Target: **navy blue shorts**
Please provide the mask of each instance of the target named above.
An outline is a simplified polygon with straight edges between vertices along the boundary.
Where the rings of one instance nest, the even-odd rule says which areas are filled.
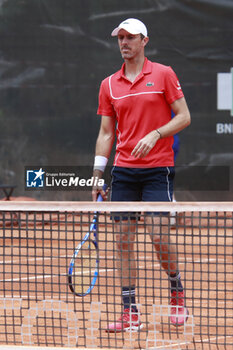
[[[111,197],[111,201],[128,201],[163,202],[172,201],[173,191],[173,181],[175,173],[174,167],[141,168],[135,168],[113,167],[112,172]],[[130,214],[131,219],[135,218],[135,213],[133,216]],[[156,212],[157,213],[147,213],[157,215],[160,213]],[[117,219],[114,214],[115,219]]]

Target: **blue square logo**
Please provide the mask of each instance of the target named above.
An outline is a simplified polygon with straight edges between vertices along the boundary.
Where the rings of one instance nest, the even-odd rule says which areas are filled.
[[[39,170],[27,170],[26,173],[26,186],[29,188],[39,188],[44,186],[44,176],[45,172],[44,172],[41,167]]]

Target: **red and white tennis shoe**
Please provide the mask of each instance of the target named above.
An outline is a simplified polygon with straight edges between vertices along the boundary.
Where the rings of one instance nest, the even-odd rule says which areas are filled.
[[[185,305],[185,299],[184,292],[178,292],[174,291],[171,295],[170,305],[172,306],[171,309],[171,313],[170,320],[173,325],[178,326],[182,326],[188,319],[188,317],[189,313],[187,308]]]
[[[131,309],[125,309],[124,311],[118,320],[112,323],[110,323],[107,327],[106,332],[113,333],[121,332],[134,331],[134,332],[139,330],[143,328],[143,325],[140,320],[139,316],[139,312]]]

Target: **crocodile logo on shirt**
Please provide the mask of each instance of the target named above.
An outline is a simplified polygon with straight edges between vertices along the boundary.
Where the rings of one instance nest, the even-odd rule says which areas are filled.
[[[145,85],[148,87],[154,86],[154,83],[153,82],[149,82]]]

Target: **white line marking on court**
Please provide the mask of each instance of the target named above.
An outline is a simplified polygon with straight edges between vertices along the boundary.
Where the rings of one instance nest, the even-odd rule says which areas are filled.
[[[59,277],[60,276],[67,276],[66,272],[61,274],[55,274],[41,275],[29,276],[20,278],[6,279],[0,280],[0,282],[10,282],[12,281],[17,282],[22,281],[43,279]],[[215,262],[217,261],[216,259],[211,259],[207,258],[206,259],[198,260],[194,260],[190,259],[189,258],[190,262],[196,263]],[[114,269],[101,269],[100,268],[99,273],[106,272],[111,272],[116,270]],[[161,264],[157,263],[152,265],[147,265],[148,268],[155,267],[159,267],[160,265]],[[143,268],[145,266],[139,265],[139,269]],[[186,263],[184,262],[180,262],[180,265]],[[87,274],[90,272],[88,271],[85,273]],[[219,261],[218,262],[222,260],[220,259],[217,260]],[[185,259],[181,259],[179,260],[183,260]],[[225,260],[223,259],[222,259],[223,261]],[[80,274],[81,276],[81,271]]]
[[[213,337],[204,339],[200,339],[196,340],[195,338],[195,343],[207,343],[213,341],[229,338],[232,338],[233,336],[216,336],[218,337]],[[193,344],[193,342],[191,341],[187,341],[189,342],[175,343],[173,344],[171,343],[167,345],[157,346],[156,349],[163,349],[172,347],[176,347],[186,345]],[[151,347],[147,348],[142,350],[155,350],[155,348],[154,347]],[[163,341],[166,341],[166,339],[163,339]],[[228,345],[230,345],[229,343]]]
[[[233,335],[228,335],[224,336],[219,336],[208,338],[201,340],[203,339],[195,340],[196,344],[197,343],[205,342],[214,341],[218,339],[218,340],[223,339],[229,338],[233,338]]]
[[[66,272],[61,274],[36,275],[19,278],[15,278],[11,279],[0,280],[0,282],[11,282],[11,281],[15,282],[24,281],[41,279],[45,279],[53,277],[53,278],[61,276],[67,276]],[[112,272],[116,270],[114,269],[99,269],[99,273],[106,272]],[[161,266],[159,265],[161,264],[157,263],[152,265],[147,265],[148,268],[157,267]],[[76,275],[87,274],[89,274],[89,271],[84,272],[76,273]],[[143,266],[139,266],[139,269],[145,267]],[[91,270],[94,272],[95,270],[96,269]],[[182,264],[184,263],[179,263]]]
[[[71,256],[64,255],[60,255],[60,256],[41,257],[37,257],[35,256],[28,259],[27,257],[21,257],[17,259],[9,260],[4,260],[0,261],[0,264],[13,264],[25,261],[34,261],[47,260],[51,260],[55,259],[56,260],[60,258],[64,258],[71,259]],[[107,257],[107,260],[112,260],[116,257],[112,256],[102,256],[99,258],[105,260]],[[139,260],[151,260],[151,258],[149,257],[141,256],[140,255]]]
[[[65,273],[55,275],[57,274],[40,275],[36,275],[19,278],[15,278],[11,279],[0,280],[0,282],[9,282],[13,281],[15,282],[31,280],[44,279],[53,277],[53,278],[61,276],[67,276],[66,272]],[[100,269],[99,272],[110,272],[116,270],[114,269]],[[76,275],[87,274],[89,274],[89,271],[84,272],[76,273]],[[154,264],[147,267],[153,267],[160,266],[159,264]],[[144,266],[139,266],[139,268],[142,268]],[[96,269],[91,270],[94,272],[95,270]]]
[[[7,261],[4,260],[0,261],[0,264],[13,264],[25,261],[31,261],[50,260],[64,258],[71,259],[71,257],[66,255],[59,255],[61,256],[43,257],[35,257],[35,256],[28,259],[27,257],[20,257],[20,259],[7,260]],[[213,259],[208,258],[200,260],[201,259],[193,261],[192,258],[187,258],[181,257],[180,256],[179,261],[183,260],[182,261],[194,262],[199,263],[209,261],[216,261],[216,259],[211,258]],[[107,260],[112,260],[117,257],[113,256],[100,256],[100,260],[105,260],[107,257]],[[139,256],[138,259],[144,261],[151,260],[151,257],[145,256]],[[226,261],[223,259],[218,259],[218,261]]]
[[[25,257],[23,260],[23,258],[15,260],[14,259],[12,260],[4,261],[0,261],[0,264],[11,264],[22,263],[24,261],[28,261],[26,262],[31,261],[50,260],[54,259],[65,258],[68,256],[66,255],[61,255],[63,256],[49,257],[35,257],[29,258],[29,259]]]

